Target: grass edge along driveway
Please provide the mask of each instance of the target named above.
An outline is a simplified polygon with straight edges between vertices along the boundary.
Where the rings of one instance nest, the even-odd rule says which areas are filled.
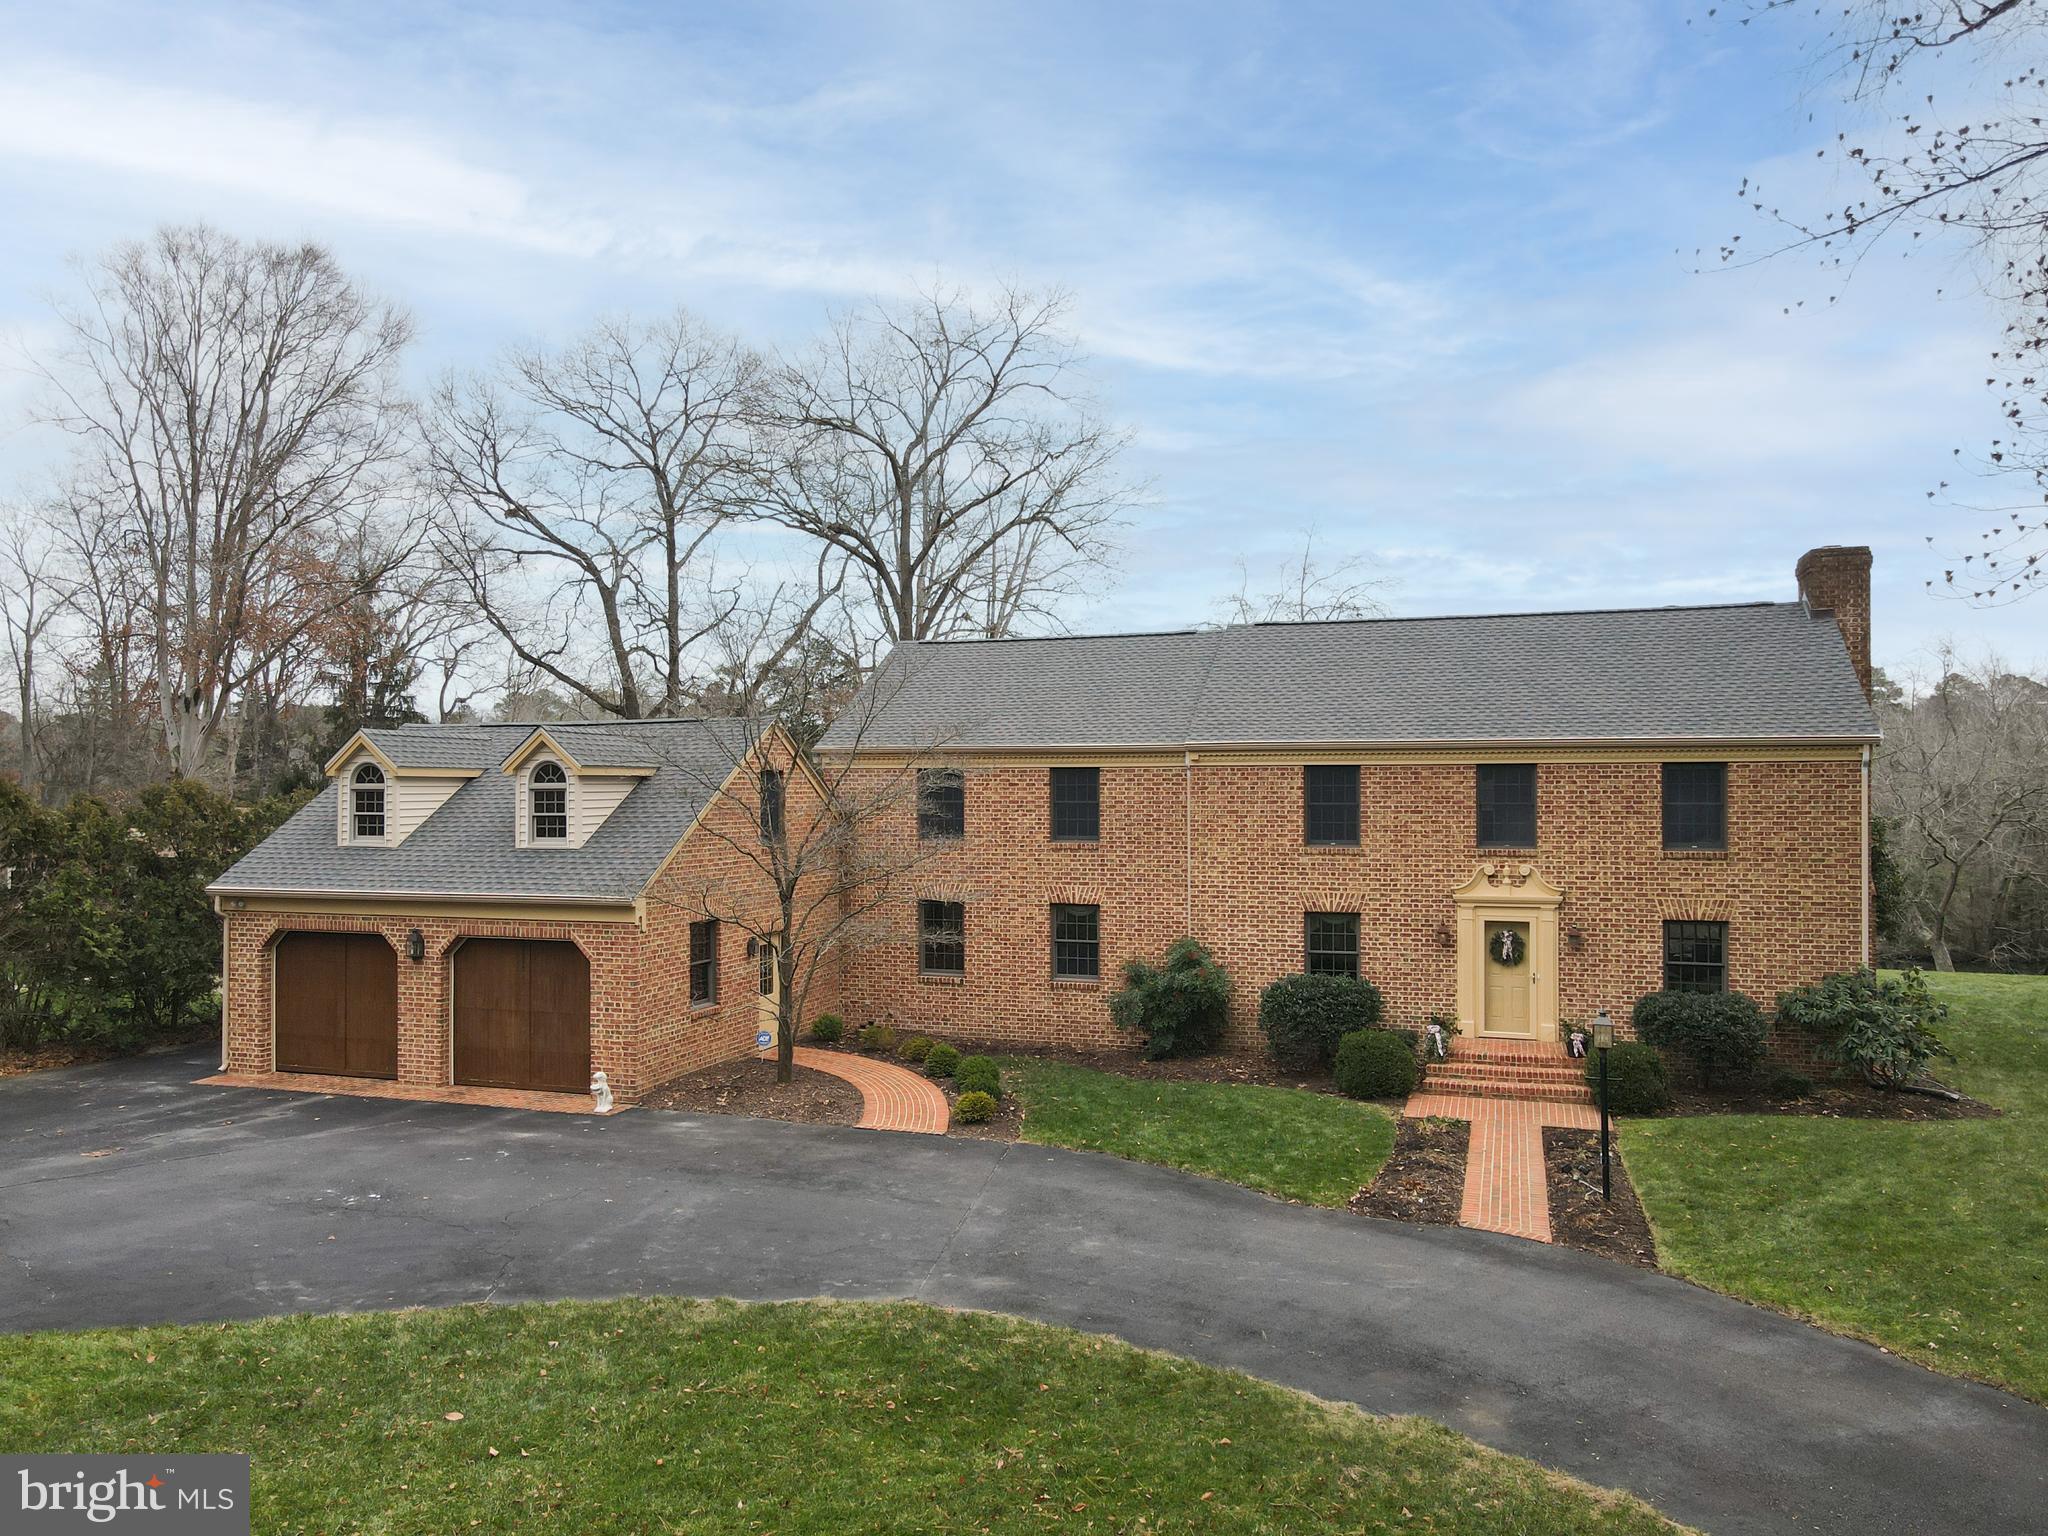
[[[1239,1375],[1056,1327],[903,1303],[738,1303],[659,1298],[286,1318],[230,1325],[33,1334],[0,1339],[0,1443],[18,1452],[251,1453],[255,1530],[518,1531],[537,1526],[584,1531],[1117,1531],[1164,1529],[1252,1533],[1393,1528],[1456,1533],[1638,1533],[1676,1530],[1635,1498],[1596,1490],[1420,1419],[1376,1417]]]
[[[1225,1180],[1301,1203],[1340,1207],[1372,1179],[1391,1152],[1395,1123],[1385,1108],[1327,1094],[1280,1087],[1128,1077],[1043,1059],[1010,1056],[1001,1060],[1006,1090],[1016,1093],[1024,1109],[1023,1141],[1104,1153]]]
[[[1624,1159],[1653,1227],[1666,1271],[1876,1343],[1930,1367],[1983,1380],[2048,1403],[2048,977],[1949,975],[1929,979],[1952,1013],[1943,1034],[1958,1060],[1938,1065],[1955,1087],[2006,1111],[1999,1119],[1897,1122],[1758,1115],[1629,1120],[1620,1131]]]

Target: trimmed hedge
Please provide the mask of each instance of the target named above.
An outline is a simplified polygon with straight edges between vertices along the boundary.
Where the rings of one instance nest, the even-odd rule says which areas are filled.
[[[1377,1027],[1385,1011],[1382,995],[1370,981],[1345,976],[1296,974],[1282,977],[1264,988],[1260,998],[1259,1022],[1276,1062],[1294,1069],[1328,1068],[1345,1037],[1354,1032]]]
[[[1767,1051],[1768,1026],[1759,1005],[1745,994],[1733,990],[1721,992],[1661,991],[1645,995],[1633,1006],[1632,1021],[1637,1039],[1685,1057],[1696,1069],[1703,1085],[1711,1086],[1716,1078],[1726,1073],[1745,1074],[1760,1066]]]
[[[874,1051],[889,1052],[895,1049],[898,1035],[893,1027],[887,1023],[870,1021],[859,1030],[859,1042],[863,1048]]]
[[[913,1062],[921,1062],[926,1059],[935,1042],[929,1036],[915,1035],[904,1040],[898,1048],[898,1053],[903,1059]]]
[[[1419,1070],[1414,1042],[1404,1033],[1378,1029],[1362,1029],[1345,1034],[1335,1051],[1334,1076],[1338,1090],[1353,1099],[1371,1099],[1404,1096],[1415,1091]]]
[[[814,1039],[823,1044],[835,1044],[843,1038],[845,1027],[843,1019],[836,1014],[823,1013],[813,1020],[811,1027],[811,1034]]]
[[[954,1083],[963,1093],[977,1091],[987,1093],[991,1098],[1000,1099],[1002,1095],[1000,1071],[994,1059],[984,1055],[973,1055],[962,1058],[953,1074]]]
[[[933,1045],[925,1058],[924,1067],[927,1074],[934,1078],[947,1078],[953,1076],[962,1059],[961,1054],[957,1048],[945,1042],[938,1042]]]
[[[1608,1095],[1611,1114],[1646,1115],[1668,1108],[1672,1100],[1666,1063],[1655,1047],[1639,1042],[1620,1041],[1608,1053]],[[1585,1060],[1585,1079],[1597,1102],[1600,1089],[1600,1052],[1590,1051]]]

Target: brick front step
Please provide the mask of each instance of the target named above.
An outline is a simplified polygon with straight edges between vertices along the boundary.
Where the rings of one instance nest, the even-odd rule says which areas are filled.
[[[1425,1093],[1483,1098],[1566,1104],[1588,1104],[1593,1102],[1591,1093],[1579,1079],[1562,1082],[1533,1082],[1471,1074],[1449,1074],[1432,1071],[1425,1078],[1421,1089]]]
[[[1554,1081],[1577,1084],[1583,1080],[1582,1071],[1575,1065],[1556,1064],[1548,1065],[1478,1061],[1453,1055],[1447,1062],[1426,1062],[1426,1071],[1476,1074],[1494,1078],[1534,1081]]]

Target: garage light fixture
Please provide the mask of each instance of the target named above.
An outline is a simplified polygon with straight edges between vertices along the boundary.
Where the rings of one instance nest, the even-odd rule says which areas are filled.
[[[407,951],[410,960],[417,963],[425,959],[425,946],[423,932],[416,927],[408,931],[407,940]]]

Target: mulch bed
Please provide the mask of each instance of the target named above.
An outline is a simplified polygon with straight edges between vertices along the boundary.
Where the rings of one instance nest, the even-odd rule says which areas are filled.
[[[1225,1054],[1148,1061],[1138,1050],[1088,1050],[1030,1045],[1013,1041],[975,1041],[948,1035],[946,1039],[967,1055],[1027,1057],[1140,1079],[1265,1085],[1332,1094],[1337,1091],[1329,1073],[1284,1070],[1263,1055]],[[835,1048],[897,1061],[895,1052],[864,1051],[851,1032]]]
[[[981,1139],[1004,1142],[1013,1142],[1019,1139],[1024,1116],[1022,1106],[1011,1085],[1005,1082],[1003,1095],[998,1099],[996,1112],[991,1120],[978,1124],[965,1124],[954,1118],[949,1118],[948,1134],[968,1139]],[[947,1099],[949,1108],[958,1101],[959,1091],[949,1079],[937,1083]]]
[[[1612,1201],[1602,1200],[1599,1140],[1597,1131],[1546,1127],[1542,1132],[1553,1240],[1559,1244],[1651,1270],[1657,1268],[1653,1235],[1618,1154],[1612,1159]]]
[[[1456,1225],[1461,1211],[1471,1127],[1465,1119],[1430,1118],[1398,1120],[1393,1152],[1372,1182],[1349,1201],[1350,1210],[1363,1215],[1426,1224]]]
[[[97,1050],[58,1045],[0,1051],[0,1078],[21,1075],[107,1059],[115,1053],[104,1049]]]
[[[1666,1113],[1681,1115],[1762,1114],[1913,1121],[1991,1118],[2003,1113],[1995,1107],[1967,1097],[1953,1100],[1912,1092],[1886,1092],[1857,1081],[1821,1079],[1807,1093],[1796,1098],[1775,1097],[1759,1085],[1740,1085],[1709,1090],[1692,1083],[1678,1082],[1673,1085],[1673,1108]]]
[[[770,1059],[746,1058],[699,1069],[655,1088],[639,1102],[643,1108],[738,1115],[807,1123],[856,1124],[865,1104],[860,1089],[840,1078],[811,1068],[796,1067],[789,1085],[775,1082],[776,1063]]]

